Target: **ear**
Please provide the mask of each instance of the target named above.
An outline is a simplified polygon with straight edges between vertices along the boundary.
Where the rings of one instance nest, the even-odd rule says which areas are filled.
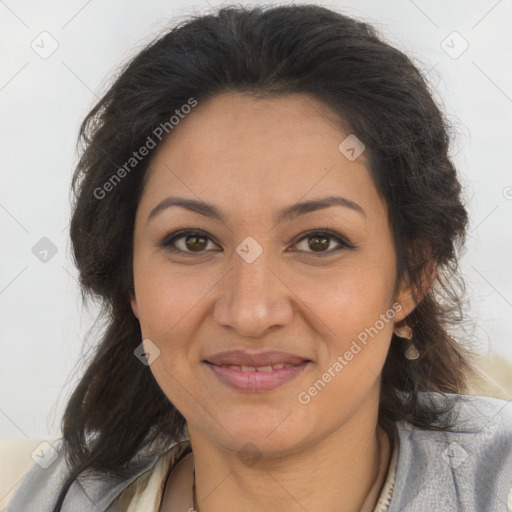
[[[133,312],[136,318],[139,319],[139,311],[136,297],[134,293],[130,293],[130,301],[132,309]]]
[[[425,267],[422,277],[422,289],[420,290],[411,285],[408,279],[403,280],[395,300],[397,302],[401,305],[401,309],[397,308],[394,319],[395,319],[395,323],[398,323],[406,318],[410,314],[429,291],[435,279],[436,275],[437,266],[435,262]]]

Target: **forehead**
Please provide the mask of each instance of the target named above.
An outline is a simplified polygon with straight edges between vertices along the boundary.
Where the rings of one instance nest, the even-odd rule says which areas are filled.
[[[381,200],[370,177],[365,152],[351,162],[338,147],[350,134],[343,122],[330,108],[310,95],[302,94],[257,98],[246,94],[229,92],[221,94],[197,106],[175,126],[169,137],[158,147],[151,163],[144,195],[152,197],[155,201],[168,195],[185,194],[189,197],[208,198],[219,203],[236,200],[248,208],[270,208],[273,203],[281,205],[337,192],[357,202],[378,204]]]

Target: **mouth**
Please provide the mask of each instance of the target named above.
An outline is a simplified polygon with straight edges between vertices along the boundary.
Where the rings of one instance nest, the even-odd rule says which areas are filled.
[[[214,376],[224,384],[233,389],[244,392],[261,392],[273,390],[295,379],[310,365],[313,361],[294,355],[275,351],[256,354],[250,354],[240,351],[230,351],[213,356],[203,361],[212,372]]]
[[[204,361],[218,366],[235,366],[248,369],[253,368],[262,371],[270,371],[269,367],[273,369],[280,369],[285,366],[294,366],[310,359],[293,354],[281,351],[273,350],[255,353],[248,352],[243,350],[231,350],[218,353],[206,358]]]
[[[298,364],[282,363],[274,363],[274,364],[263,366],[253,366],[235,365],[229,364],[215,365],[213,366],[218,366],[232,370],[236,371],[247,372],[271,372],[274,370],[280,370],[283,368],[292,368],[298,366]],[[208,362],[210,364],[214,364],[209,362]]]

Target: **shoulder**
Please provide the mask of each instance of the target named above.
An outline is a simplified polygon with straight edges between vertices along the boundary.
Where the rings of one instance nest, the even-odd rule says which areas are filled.
[[[501,441],[508,443],[512,442],[512,401],[485,396],[445,393],[419,393],[419,401],[429,401],[446,410],[445,414],[452,426],[449,430],[438,434],[444,438],[461,438],[478,440],[482,443],[495,443]],[[408,428],[414,431],[414,435],[432,437],[432,431]]]
[[[472,463],[484,464],[491,469],[510,462],[512,455],[512,402],[497,398],[471,395],[442,394],[437,393],[429,397],[440,405],[447,407],[451,428],[445,431],[436,431],[419,429],[407,424],[401,424],[402,435],[401,440],[407,441],[411,446],[427,448],[436,451],[442,448],[441,457],[450,467],[462,465],[466,458]]]
[[[59,439],[51,442],[37,442],[36,447],[40,445],[40,454],[34,454],[29,463],[24,455],[36,442],[27,442],[14,448],[6,461],[1,464],[8,466],[10,460],[20,459],[24,462],[18,464],[14,477],[17,481],[2,504],[1,512],[23,512],[29,510],[33,512],[51,512],[62,488],[70,474],[70,470],[63,446],[63,440]],[[81,477],[73,482],[67,494],[62,507],[62,512],[79,510],[83,512],[105,510],[110,506],[123,491],[130,484],[146,473],[151,472],[162,454],[142,449],[136,456],[139,468],[124,479],[118,479],[105,475],[94,475]],[[168,448],[169,452],[179,443],[174,443]],[[12,474],[11,469],[7,468],[7,474]]]
[[[397,423],[399,439],[399,454],[397,468],[397,485],[394,503],[399,508],[390,508],[390,512],[397,510],[412,511],[421,510],[427,502],[432,509],[481,510],[500,510],[498,503],[506,503],[512,479],[512,402],[490,397],[436,393],[420,394],[420,399],[430,401],[447,408],[453,427],[447,431],[424,430],[404,422]]]

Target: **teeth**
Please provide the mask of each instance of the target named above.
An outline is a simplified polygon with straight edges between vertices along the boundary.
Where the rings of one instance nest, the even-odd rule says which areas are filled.
[[[277,370],[281,369],[285,367],[287,368],[297,366],[293,364],[276,363],[271,365],[257,367],[251,366],[227,365],[220,365],[232,370],[246,372],[253,372],[257,371],[262,372],[269,372],[273,370]]]

